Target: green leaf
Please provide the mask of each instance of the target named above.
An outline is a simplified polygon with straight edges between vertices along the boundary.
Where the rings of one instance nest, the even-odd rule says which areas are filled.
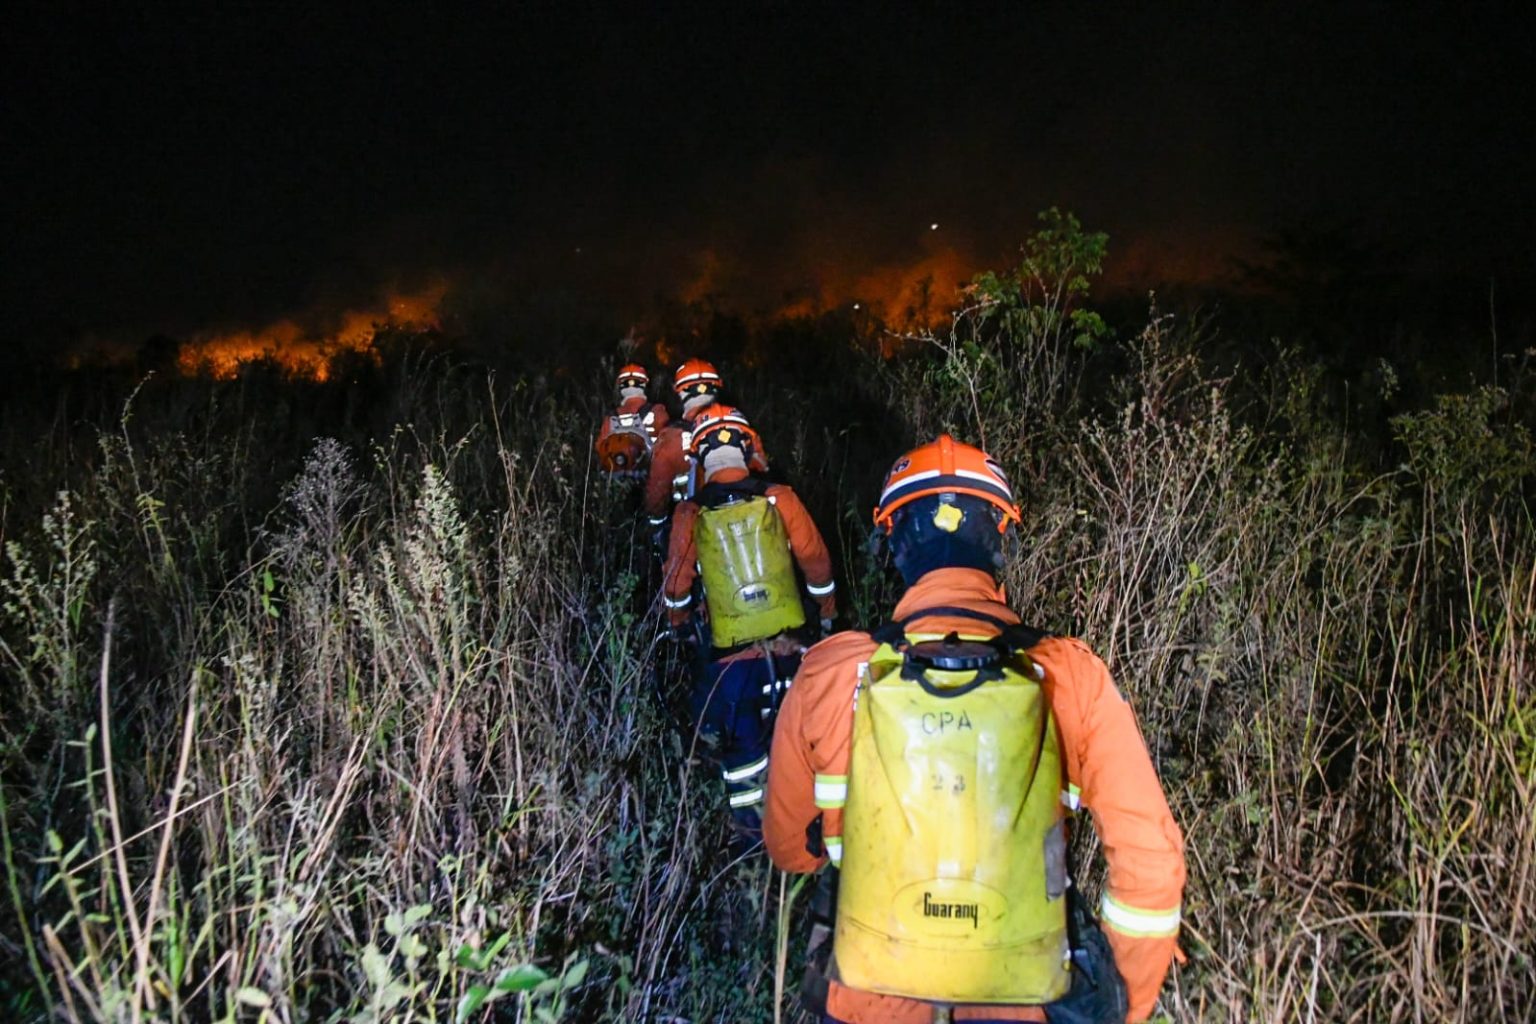
[[[487,969],[511,940],[511,932],[501,934],[485,949],[476,949],[467,943],[460,946],[454,956],[455,963],[462,968],[479,971]]]
[[[495,957],[504,949],[511,939],[511,932],[506,932],[496,939],[486,951],[484,955],[487,963]]]
[[[255,1008],[267,1008],[271,1006],[271,998],[261,989],[249,986],[238,987],[235,995],[238,1003]]]
[[[391,972],[387,958],[381,954],[377,947],[370,943],[364,949],[361,959],[365,974],[372,986],[377,989],[382,989],[391,979]]]
[[[509,993],[528,991],[549,980],[549,975],[541,969],[531,964],[524,964],[504,969],[495,980],[494,987],[498,992]]]
[[[411,907],[404,912],[404,923],[407,928],[411,927],[418,923],[430,914],[432,908],[430,904],[422,904]]]
[[[167,952],[167,967],[170,978],[170,984],[173,989],[180,987],[185,967],[186,951],[185,942],[177,921],[173,919],[167,922],[162,933]]]
[[[571,989],[580,985],[588,972],[589,966],[589,960],[583,959],[571,967],[563,976],[561,980],[562,988]]]
[[[470,986],[460,1000],[455,1011],[455,1020],[461,1024],[485,1003],[491,991],[488,986],[476,983]]]
[[[375,995],[375,1003],[381,1010],[390,1010],[406,1000],[412,995],[413,990],[401,982],[391,981]]]
[[[401,953],[408,958],[418,958],[424,955],[428,950],[427,944],[414,934],[406,934],[399,940],[399,948]]]

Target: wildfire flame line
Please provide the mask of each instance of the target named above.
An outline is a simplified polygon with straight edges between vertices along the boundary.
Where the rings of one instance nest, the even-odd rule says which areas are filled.
[[[975,272],[974,265],[953,248],[939,247],[914,262],[879,266],[857,271],[834,268],[824,270],[813,293],[786,304],[776,311],[777,316],[786,318],[815,315],[835,308],[851,306],[864,309],[893,327],[934,327],[947,321],[948,315],[960,296],[960,288]]]
[[[346,353],[359,353],[378,359],[374,343],[381,330],[401,329],[432,330],[441,327],[439,309],[448,286],[440,283],[413,293],[391,293],[380,302],[365,308],[349,310],[330,321],[336,326],[329,330],[308,329],[295,319],[283,319],[258,329],[234,331],[200,336],[181,346],[178,355],[178,369],[189,376],[203,374],[219,379],[232,379],[244,365],[263,360],[274,362],[291,378],[324,381],[330,376],[334,359]]]

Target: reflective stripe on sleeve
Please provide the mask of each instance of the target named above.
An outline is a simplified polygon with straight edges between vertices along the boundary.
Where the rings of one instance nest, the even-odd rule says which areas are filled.
[[[760,804],[763,800],[764,792],[762,787],[755,788],[731,794],[729,798],[729,806],[734,809]]]
[[[807,584],[807,591],[814,596],[825,596],[834,592],[836,588],[835,581],[830,581],[822,586]]]
[[[671,609],[678,609],[687,608],[691,604],[692,598],[692,594],[686,594],[681,598],[675,600],[663,594],[664,605]]]
[[[763,772],[768,766],[769,761],[768,756],[764,755],[759,759],[747,765],[732,769],[722,770],[722,779],[727,782],[737,782]]]
[[[1069,783],[1068,788],[1061,792],[1061,803],[1067,808],[1072,811],[1077,811],[1081,806],[1081,790],[1077,785]]]
[[[1114,899],[1106,893],[1101,903],[1101,915],[1104,922],[1123,934],[1138,937],[1163,937],[1177,935],[1182,915],[1178,906],[1170,910],[1148,910],[1132,907]]]
[[[668,517],[665,515],[657,516],[649,517],[648,520],[649,525],[654,526],[660,526],[666,523]]]
[[[814,782],[814,802],[817,807],[825,809],[839,809],[845,805],[847,796],[847,775],[828,775],[816,774]]]
[[[824,837],[824,844],[829,859],[834,866],[840,866],[842,858],[843,848],[841,837]]]

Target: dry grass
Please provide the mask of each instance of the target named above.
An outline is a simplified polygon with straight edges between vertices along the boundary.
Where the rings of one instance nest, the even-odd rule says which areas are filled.
[[[1026,541],[1010,573],[1010,592],[1036,623],[1081,634],[1103,653],[1137,711],[1187,841],[1190,870],[1184,942],[1191,961],[1176,972],[1161,1007],[1173,1020],[1462,1021],[1536,1019],[1536,673],[1536,536],[1522,491],[1536,479],[1530,439],[1504,393],[1485,388],[1394,421],[1400,468],[1378,473],[1320,408],[1317,376],[1284,360],[1243,382],[1209,377],[1191,344],[1157,315],[1128,351],[1128,372],[1109,383],[1114,403],[1086,412],[1065,395],[1059,407],[977,403],[976,365],[1030,358],[983,334],[981,356],[963,354],[964,316],[955,335],[935,342],[947,365],[922,371],[948,399],[910,413],[979,434],[978,414],[1024,493]],[[1237,414],[1231,405],[1257,393],[1280,394],[1280,402]]]
[[[770,1020],[797,948],[778,944],[785,886],[760,865],[724,861],[718,795],[673,717],[645,547],[625,499],[595,482],[570,393],[418,361],[387,378],[381,413],[314,442],[311,420],[258,414],[287,393],[278,385],[157,382],[98,430],[12,434],[4,485],[4,705],[0,760],[7,917],[0,925],[0,994],[10,1019],[91,1021],[432,1021],[496,1019]],[[974,318],[865,379],[899,426],[870,445],[950,425],[989,444],[1019,482],[1028,521],[1008,586],[1034,623],[1084,636],[1105,655],[1137,710],[1189,844],[1185,965],[1174,972],[1161,1006],[1172,1020],[1462,1021],[1533,1019],[1536,930],[1536,539],[1523,495],[1536,465],[1515,407],[1482,390],[1398,421],[1392,464],[1379,466],[1324,412],[1317,376],[1284,360],[1241,377],[1214,378],[1188,336],[1157,316],[1096,389],[1053,393],[1042,372],[1094,380],[1092,356],[1055,345],[1038,361],[1022,338]],[[835,510],[868,508],[830,402],[812,401],[825,423],[765,401],[762,426],[829,533],[844,535],[845,581],[867,619],[886,595]],[[781,395],[811,396],[828,381],[763,380]]]

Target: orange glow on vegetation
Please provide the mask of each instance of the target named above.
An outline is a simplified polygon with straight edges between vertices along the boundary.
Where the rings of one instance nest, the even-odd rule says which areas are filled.
[[[892,327],[907,329],[933,328],[944,324],[961,298],[960,288],[975,274],[974,265],[953,248],[937,247],[915,262],[862,268],[824,267],[812,291],[778,308],[775,315],[786,318],[812,316],[837,308],[863,311]]]
[[[220,379],[235,378],[244,364],[264,360],[276,363],[292,378],[324,381],[329,377],[335,357],[354,352],[378,359],[374,344],[380,330],[430,330],[440,328],[439,307],[448,287],[442,282],[420,292],[391,294],[377,304],[324,319],[330,327],[308,328],[295,319],[284,319],[255,330],[242,330],[203,336],[181,346],[177,359],[179,370],[188,375],[204,374]]]
[[[724,270],[721,259],[714,249],[706,249],[698,259],[698,268],[694,277],[681,288],[678,295],[679,299],[686,304],[702,303],[714,296],[721,287]]]
[[[960,289],[976,272],[976,268],[952,248],[939,248],[913,265],[878,268],[862,276],[852,290],[853,297],[869,304],[873,311],[890,325],[932,328],[946,322],[960,298]]]
[[[661,365],[669,371],[680,361],[681,351],[669,338],[660,338],[655,345],[656,358]]]

